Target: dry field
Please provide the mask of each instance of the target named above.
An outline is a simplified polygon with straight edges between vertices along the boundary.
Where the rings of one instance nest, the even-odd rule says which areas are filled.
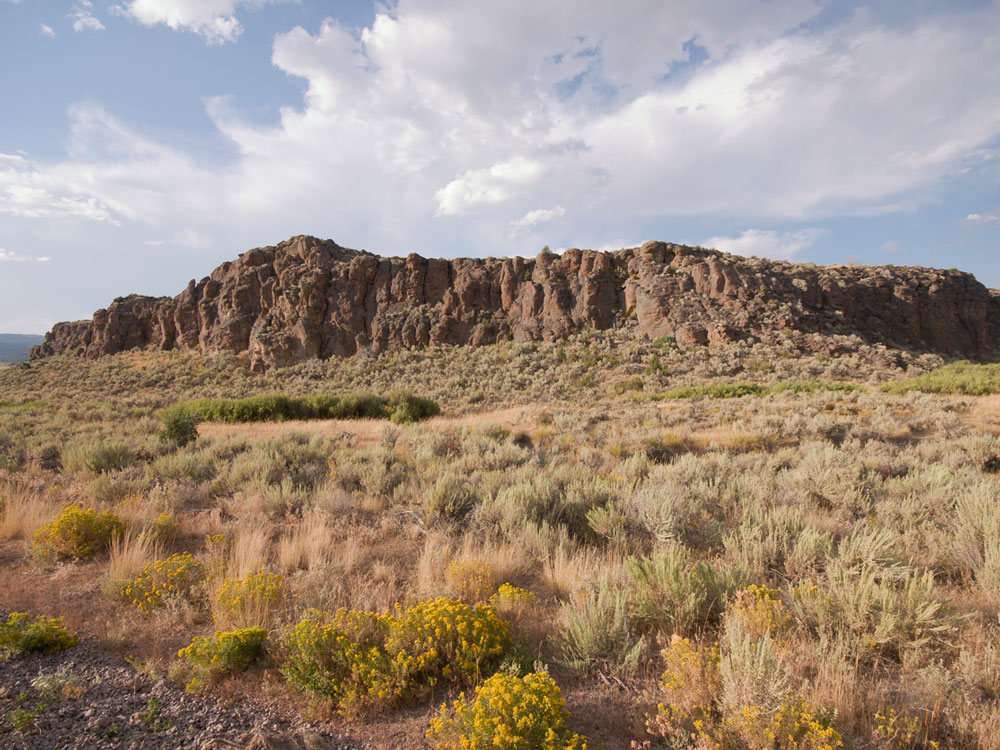
[[[1000,396],[883,392],[881,384],[929,371],[943,362],[848,341],[809,355],[783,341],[682,352],[671,344],[609,334],[558,343],[428,351],[303,365],[254,377],[238,356],[203,359],[175,353],[133,353],[90,362],[61,358],[0,373],[0,610],[55,616],[147,674],[229,700],[254,701],[288,717],[308,717],[375,747],[455,747],[443,731],[424,738],[441,709],[494,673],[513,679],[548,672],[567,704],[569,724],[537,747],[573,748],[577,732],[591,748],[1000,748]],[[197,424],[197,439],[185,444],[164,434],[159,408],[194,398],[388,391],[401,387],[439,402],[442,416],[401,426],[385,420],[327,420]],[[75,556],[45,547],[59,513],[69,505],[114,514],[110,545]],[[220,660],[205,670],[177,653],[197,637],[262,627],[266,641],[247,664]],[[425,647],[450,617],[475,617],[479,642]],[[756,384],[731,398],[717,386],[737,382]],[[530,747],[513,743],[490,745],[477,736],[469,747]],[[9,695],[0,721],[13,722]]]

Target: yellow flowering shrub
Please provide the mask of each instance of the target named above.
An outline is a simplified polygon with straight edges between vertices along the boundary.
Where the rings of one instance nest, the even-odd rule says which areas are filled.
[[[231,538],[227,534],[222,533],[218,534],[210,534],[205,536],[205,547],[209,555],[225,557],[229,552],[232,542]]]
[[[391,703],[398,695],[399,681],[391,669],[389,657],[385,650],[385,642],[392,618],[386,615],[340,610],[332,618],[325,613],[315,612],[287,631],[282,641],[285,654],[281,667],[282,674],[292,687],[313,696],[330,700],[344,713],[354,713],[363,707]]]
[[[169,513],[162,513],[149,525],[148,532],[154,539],[168,545],[172,543],[176,537],[179,530],[179,524]]]
[[[73,504],[63,508],[56,518],[40,527],[34,535],[34,548],[37,555],[44,559],[86,559],[106,550],[115,536],[123,533],[126,527],[119,517],[108,511],[98,511]]]
[[[232,545],[232,539],[226,534],[211,534],[205,536],[206,568],[208,576],[215,580],[222,577],[226,567],[227,561]]]
[[[499,588],[489,599],[489,604],[499,616],[515,626],[525,618],[536,603],[536,596],[533,592],[514,586],[509,583],[504,583]]]
[[[830,716],[813,706],[803,697],[791,694],[772,714],[757,706],[745,706],[741,711],[726,719],[726,728],[737,736],[752,750],[837,750],[844,747],[841,736],[832,725]]]
[[[23,653],[36,653],[51,654],[71,647],[77,644],[78,636],[68,633],[62,623],[64,618],[50,618],[43,615],[33,616],[27,613],[15,612],[9,615],[6,621],[0,621],[0,653],[7,651]]]
[[[232,579],[226,578],[216,593],[213,616],[217,621],[237,627],[248,627],[265,625],[287,596],[287,585],[282,575],[263,570],[242,579]]]
[[[720,686],[719,662],[720,656],[718,645],[700,647],[690,641],[675,634],[669,646],[661,652],[666,666],[660,681],[663,699],[657,706],[656,714],[647,719],[647,729],[651,734],[677,742],[683,742],[690,738],[697,738],[709,746],[713,745],[712,734],[718,718],[714,707]]]
[[[495,588],[495,575],[489,563],[473,559],[464,559],[451,562],[445,570],[445,579],[459,600],[471,603],[484,601]]]
[[[440,680],[472,686],[481,679],[485,669],[496,664],[511,645],[509,624],[497,617],[491,606],[481,604],[474,606],[444,598],[437,599],[420,603],[404,611],[398,608],[390,629],[385,649],[392,655],[395,668],[406,676],[408,690],[419,690],[426,686],[433,687]]]
[[[268,633],[264,628],[252,627],[237,630],[216,632],[213,637],[195,637],[189,646],[178,651],[178,657],[186,662],[190,677],[185,688],[190,691],[200,690],[207,682],[223,676],[244,671],[261,655]]]
[[[146,564],[140,576],[121,587],[121,598],[147,613],[157,608],[164,606],[169,598],[189,596],[194,588],[205,579],[205,566],[186,552],[172,555],[166,559]]]
[[[586,750],[586,739],[565,729],[567,717],[560,689],[547,673],[537,672],[521,677],[505,673],[496,673],[478,688],[469,700],[463,692],[450,709],[442,704],[440,716],[432,719],[426,736],[438,750]]]
[[[888,750],[907,750],[911,748],[922,748],[928,750],[936,750],[941,747],[941,743],[930,738],[928,725],[915,716],[900,715],[891,706],[875,713],[873,739],[877,741],[878,747]]]
[[[777,590],[763,586],[752,585],[738,592],[726,611],[725,615],[727,627],[739,626],[742,632],[753,637],[762,636],[766,634],[777,635],[786,631],[791,627],[793,620],[788,610],[782,601]]]
[[[342,610],[332,615],[315,612],[286,632],[282,640],[284,655],[281,670],[287,681],[298,690],[333,702],[344,714],[411,698],[442,682],[471,686],[496,665],[511,645],[509,626],[486,605],[473,606],[449,599],[435,599],[389,615]]]
[[[721,656],[719,646],[699,647],[687,639],[675,635],[670,644],[662,653],[666,667],[660,682],[663,700],[658,704],[656,714],[647,718],[647,728],[651,735],[665,739],[671,747],[727,748],[736,747],[752,750],[837,750],[843,747],[842,738],[833,726],[831,714],[813,706],[803,697],[794,693],[787,694],[776,707],[770,710],[760,705],[720,706],[722,679],[720,671]]]

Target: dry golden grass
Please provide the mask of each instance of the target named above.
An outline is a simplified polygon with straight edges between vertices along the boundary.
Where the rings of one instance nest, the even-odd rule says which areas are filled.
[[[121,518],[130,528],[141,529],[156,520],[162,511],[158,505],[152,502],[146,494],[136,493],[128,496],[114,504],[113,512]]]
[[[284,531],[277,542],[276,554],[278,569],[285,574],[302,569],[309,569],[319,565],[329,564],[335,555],[334,533],[327,514],[322,511],[311,510],[289,528]]]
[[[137,578],[142,572],[147,563],[155,562],[165,556],[163,546],[157,538],[146,531],[130,528],[123,535],[113,538],[109,550],[108,572],[102,587],[106,595],[114,599],[120,598],[120,593],[123,585]]]
[[[976,430],[993,435],[1000,435],[1000,395],[990,395],[978,397],[963,397],[953,399],[963,408],[962,413],[963,419]]]
[[[613,578],[621,570],[623,558],[610,551],[587,549],[575,553],[567,551],[564,547],[560,547],[543,563],[541,581],[553,597],[563,601],[570,601],[582,585],[596,581],[604,577]]]
[[[444,573],[451,555],[450,550],[450,541],[446,535],[437,531],[433,531],[424,537],[422,548],[413,572],[412,580],[414,589],[420,596],[429,598],[441,595],[448,589],[444,577]]]
[[[311,437],[342,438],[349,435],[356,447],[372,447],[378,443],[381,430],[388,420],[292,420],[280,422],[231,423],[202,423],[198,425],[199,435],[206,438],[225,440],[238,437],[256,441],[299,434]]]
[[[0,494],[5,500],[0,508],[0,539],[17,539],[32,540],[36,531],[54,516],[56,508],[52,500],[43,493],[11,482],[7,482],[0,486]]]
[[[202,423],[198,425],[199,435],[205,438],[227,440],[239,437],[255,441],[297,434],[349,441],[352,447],[367,448],[375,447],[383,442],[386,426],[392,424],[387,420],[292,420],[280,422],[235,423]],[[466,427],[474,429],[489,426],[499,426],[512,431],[531,429],[536,424],[538,415],[546,410],[543,405],[530,405],[474,412],[461,415],[436,417],[422,422],[421,426],[439,432],[444,432]]]
[[[232,541],[224,571],[224,578],[239,579],[257,572],[265,567],[270,560],[271,552],[271,526],[258,520],[249,520],[236,526],[232,534]]]

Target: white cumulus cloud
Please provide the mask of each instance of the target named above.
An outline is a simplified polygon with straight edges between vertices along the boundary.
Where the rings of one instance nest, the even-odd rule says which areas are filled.
[[[104,24],[93,14],[93,3],[89,0],[80,0],[74,7],[72,11],[67,17],[73,21],[73,28],[75,32],[92,31],[101,31],[105,29]]]
[[[53,28],[47,24],[41,23],[39,27],[41,35],[50,38],[55,38],[57,35]]]
[[[45,256],[31,257],[6,250],[4,247],[0,247],[0,262],[38,262],[42,263],[50,261],[50,258]]]
[[[520,218],[511,222],[512,227],[522,229],[531,227],[561,218],[566,214],[565,210],[561,205],[550,209],[535,209],[528,212]]]
[[[826,234],[825,230],[817,228],[807,228],[800,230],[784,232],[756,229],[745,230],[736,237],[717,236],[705,240],[704,246],[743,256],[756,256],[777,259],[791,260],[800,252],[813,244]]]
[[[438,215],[452,215],[462,213],[478,205],[498,203],[507,199],[520,187],[529,186],[540,177],[543,171],[541,164],[528,158],[518,157],[511,160],[495,164],[486,169],[471,170],[449,183],[437,192]]]
[[[984,214],[974,213],[968,214],[963,221],[966,226],[972,228],[980,228],[1000,222],[1000,209]]]
[[[243,33],[243,27],[236,15],[238,6],[250,7],[263,5],[283,0],[131,0],[123,6],[117,6],[120,12],[148,26],[163,24],[174,30],[185,30],[201,35],[209,44],[218,45],[235,41]]]

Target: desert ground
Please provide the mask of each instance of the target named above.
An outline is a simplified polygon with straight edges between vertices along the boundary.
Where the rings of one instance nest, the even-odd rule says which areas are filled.
[[[589,748],[1000,748],[1000,372],[995,365],[960,364],[856,341],[774,340],[682,349],[671,340],[608,332],[557,342],[416,350],[303,364],[253,375],[244,357],[143,351],[90,360],[61,356],[0,371],[0,744],[8,747]],[[404,391],[416,398],[410,410],[395,410]],[[385,413],[362,419],[365,408],[385,403]]]

